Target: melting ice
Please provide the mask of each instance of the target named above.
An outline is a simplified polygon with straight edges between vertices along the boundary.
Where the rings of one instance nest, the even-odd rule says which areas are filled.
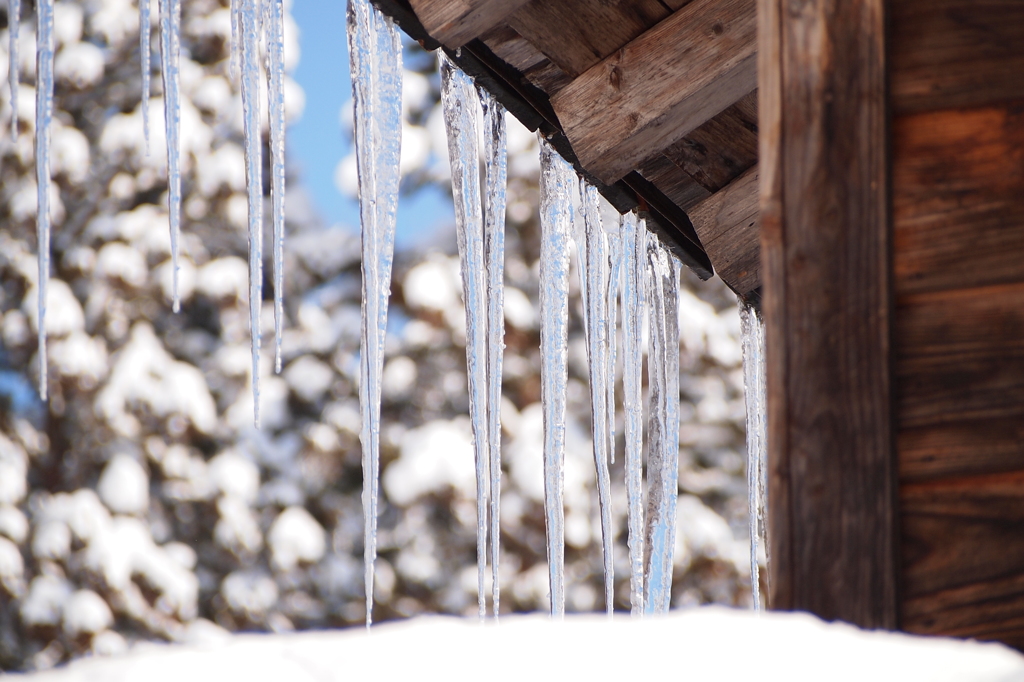
[[[401,45],[395,25],[366,0],[349,0],[347,12],[347,32],[353,91],[355,137],[359,185],[363,283],[362,340],[360,359],[360,405],[362,424],[360,437],[363,451],[364,569],[367,626],[372,620],[374,562],[376,554],[377,500],[378,496],[381,381],[399,185],[399,165],[401,146],[401,103],[402,81]]]
[[[180,0],[160,0],[161,16],[161,66],[164,95],[168,172],[168,202],[172,264],[172,295],[174,312],[178,312],[180,308],[178,256],[179,244],[181,205],[180,136],[180,100],[179,77],[180,42]]]
[[[621,217],[623,280],[622,284],[623,330],[623,400],[625,416],[625,474],[627,493],[628,542],[630,563],[630,587],[632,614],[642,615],[644,608],[644,534],[642,459],[643,436],[642,413],[642,324],[644,316],[645,268],[647,249],[647,231],[643,221],[639,221],[635,213],[629,213]]]
[[[284,320],[283,300],[284,282],[283,254],[285,222],[284,210],[285,188],[285,109],[284,86],[284,11],[283,0],[267,0],[266,41],[269,65],[268,72],[268,95],[270,130],[270,147],[272,163],[273,235],[274,299],[275,321],[275,370],[280,373],[282,364],[281,355],[282,328]]]
[[[585,245],[585,256],[579,259],[583,297],[586,312],[585,323],[588,350],[592,413],[593,452],[597,471],[599,505],[601,518],[606,611],[613,612],[614,580],[613,531],[611,521],[611,490],[608,454],[613,445],[609,420],[609,385],[613,383],[614,375],[610,362],[610,338],[614,332],[614,325],[610,322],[608,312],[610,272],[605,231],[602,226],[598,191],[581,178],[580,189],[584,236],[581,246]]]
[[[743,302],[740,309],[741,335],[746,411],[746,427],[749,530],[752,601],[755,610],[761,609],[758,555],[765,529],[766,416],[765,329],[759,313],[752,305]]]
[[[50,262],[50,194],[51,184],[50,161],[51,125],[53,114],[53,98],[54,88],[53,73],[54,51],[54,0],[38,0],[36,9],[37,19],[36,143],[38,266],[38,345],[40,393],[42,399],[46,401],[48,384],[46,340],[46,309]]]
[[[576,179],[572,169],[541,136],[540,218],[541,222],[540,278],[541,346],[541,397],[543,409],[544,439],[543,462],[544,468],[545,513],[550,592],[550,609],[553,616],[564,615],[564,517],[563,494],[567,374],[569,241],[572,223],[572,206],[571,199]]]
[[[648,310],[650,331],[649,362],[648,367],[650,395],[647,514],[645,536],[645,594],[644,605],[646,613],[665,613],[670,608],[678,482],[679,407],[679,342],[678,307],[679,263],[656,236],[648,241],[647,257]]]

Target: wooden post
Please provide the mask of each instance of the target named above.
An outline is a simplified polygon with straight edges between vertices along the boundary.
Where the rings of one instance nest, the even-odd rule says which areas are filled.
[[[758,0],[761,226],[763,288],[768,360],[770,607],[777,609],[796,609],[870,628],[898,627],[896,492],[890,366],[891,286],[884,0]]]

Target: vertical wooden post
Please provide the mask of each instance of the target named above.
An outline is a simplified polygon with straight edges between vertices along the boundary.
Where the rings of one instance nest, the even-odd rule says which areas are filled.
[[[897,628],[896,492],[890,369],[891,284],[885,56],[885,0],[758,0],[762,263],[768,375],[770,607],[777,609],[799,609],[866,627]]]

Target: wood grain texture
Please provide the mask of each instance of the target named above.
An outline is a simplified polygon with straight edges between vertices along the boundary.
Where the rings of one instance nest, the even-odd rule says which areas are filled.
[[[756,88],[756,17],[754,0],[695,0],[578,77],[552,98],[552,104],[582,164],[605,183],[614,182],[639,164],[684,137]]]
[[[896,481],[891,417],[890,352],[891,298],[889,213],[887,199],[887,110],[884,38],[884,0],[807,0],[798,4],[779,0],[759,0],[762,258],[768,361],[770,606],[776,609],[799,609],[866,627],[894,628],[898,625]]]
[[[758,197],[759,177],[756,165],[741,175],[728,185],[692,209],[689,214],[695,229],[717,273],[737,294],[745,295],[761,286],[760,248],[758,212]]]
[[[429,34],[449,48],[455,49],[480,36],[501,23],[505,18],[527,2],[527,0],[409,0],[413,10]]]
[[[892,0],[890,49],[891,90],[895,111],[904,112],[983,106],[1024,97],[1024,4],[1020,0]]]
[[[669,15],[669,9],[657,0],[533,0],[508,17],[508,24],[546,54],[553,63],[572,77],[577,76],[620,48]]]
[[[685,137],[664,150],[664,155],[685,171],[711,193],[715,193],[757,163],[758,155],[757,96],[756,90],[700,126]]]
[[[897,117],[892,124],[894,261],[897,294],[901,295],[935,290],[979,286],[1019,280],[1024,256],[1024,100],[1001,106],[932,112]]]
[[[1024,419],[1024,283],[945,291],[899,297],[895,333],[896,374],[899,382],[897,409],[900,428],[916,428],[961,422],[1004,418],[1019,421]]]
[[[1024,517],[1024,471],[989,475],[951,478],[903,485],[901,491],[904,602],[902,610],[904,628],[914,632],[997,639],[1020,647],[1024,642]]]
[[[683,210],[688,210],[702,201],[710,197],[711,193],[691,176],[666,157],[661,154],[640,164],[637,171],[645,178],[651,182]]]

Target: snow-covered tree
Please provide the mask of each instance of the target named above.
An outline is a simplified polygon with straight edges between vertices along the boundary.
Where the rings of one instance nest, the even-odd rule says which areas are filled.
[[[262,367],[262,429],[252,428],[241,101],[230,67],[230,11],[225,0],[189,0],[182,4],[182,89],[183,209],[180,314],[171,313],[166,161],[158,62],[154,61],[149,152],[143,134],[137,9],[129,0],[65,0],[57,4],[52,275],[48,299],[49,402],[37,398],[33,7],[23,7],[18,135],[12,137],[5,29],[0,37],[0,380],[0,669],[44,668],[87,653],[116,653],[142,640],[197,641],[223,632],[341,626],[363,622],[358,381],[359,323],[359,247],[352,230],[324,227],[299,193],[289,197],[283,373],[272,374],[272,353]],[[396,259],[392,332],[384,372],[381,524],[375,621],[430,612],[475,613],[475,497],[465,369],[465,325],[453,237]],[[721,286],[686,279],[682,294],[681,461],[675,604],[746,601],[741,379],[735,299]],[[537,295],[537,148],[534,136],[510,120],[510,169],[506,277],[502,547],[503,611],[542,610],[547,602],[541,475]],[[589,430],[589,397],[578,292],[573,291],[566,484],[568,610],[593,610],[600,602],[601,560]],[[420,53],[406,79],[406,188],[447,181],[446,151],[431,58]],[[629,606],[621,458],[616,466],[617,606]],[[302,112],[302,89],[287,81],[287,109],[293,118]],[[272,282],[268,276],[263,307],[264,334],[273,333]],[[286,51],[292,69],[298,56],[298,33],[289,20]],[[350,160],[339,165],[339,185],[354,193]],[[153,53],[160,39],[154,11]]]

